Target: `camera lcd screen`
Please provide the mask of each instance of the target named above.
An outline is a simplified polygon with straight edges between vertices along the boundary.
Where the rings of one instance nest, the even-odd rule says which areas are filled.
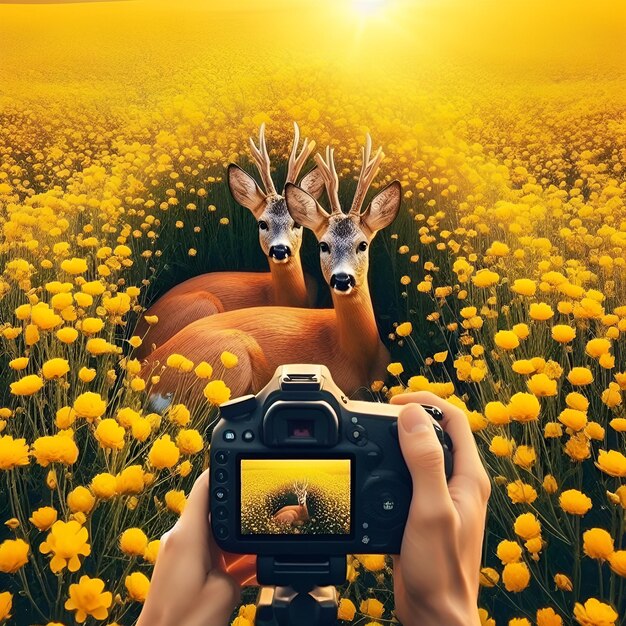
[[[349,535],[351,531],[351,459],[241,459],[241,535],[280,535],[333,536]]]

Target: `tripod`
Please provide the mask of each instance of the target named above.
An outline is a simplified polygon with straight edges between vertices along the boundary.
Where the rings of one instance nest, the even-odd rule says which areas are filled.
[[[258,556],[257,561],[257,579],[262,585],[257,598],[256,626],[332,626],[337,621],[337,595],[334,585],[345,583],[346,569],[346,556],[318,557],[274,557]]]

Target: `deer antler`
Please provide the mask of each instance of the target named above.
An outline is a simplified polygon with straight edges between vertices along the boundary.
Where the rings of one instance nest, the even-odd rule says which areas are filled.
[[[342,214],[338,193],[339,182],[334,163],[334,148],[326,147],[326,162],[318,152],[314,157],[315,161],[318,166],[324,182],[329,199],[331,208],[331,214]]]
[[[367,191],[379,170],[384,154],[380,146],[373,158],[370,159],[372,141],[368,132],[366,139],[366,146],[361,149],[362,157],[362,165],[356,190],[351,208],[348,215],[359,215]]]
[[[294,139],[292,149],[288,163],[288,169],[286,181],[295,184],[301,170],[307,159],[308,159],[316,145],[316,141],[312,140],[309,142],[308,137],[304,140],[300,154],[297,153],[300,135],[298,124],[294,121]]]
[[[260,173],[265,189],[266,194],[271,195],[277,193],[272,180],[270,170],[270,160],[265,141],[265,123],[262,123],[260,128],[259,139],[259,146],[258,149],[251,137],[249,139],[250,146],[253,158]]]

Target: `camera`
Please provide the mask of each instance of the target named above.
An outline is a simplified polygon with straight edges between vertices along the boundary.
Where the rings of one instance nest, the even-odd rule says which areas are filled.
[[[285,557],[297,554],[302,559],[320,554],[343,555],[358,553],[395,554],[399,552],[412,494],[412,481],[399,446],[397,416],[402,406],[348,399],[334,383],[326,365],[289,364],[278,367],[269,383],[256,395],[246,395],[220,404],[221,418],[214,428],[210,448],[210,505],[212,530],[218,546],[227,552]],[[438,423],[443,416],[438,408],[424,405],[443,449],[446,478],[452,474],[452,441]]]

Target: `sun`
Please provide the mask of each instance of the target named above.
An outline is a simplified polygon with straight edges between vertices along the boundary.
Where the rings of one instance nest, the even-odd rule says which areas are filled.
[[[379,14],[390,6],[390,0],[352,0],[352,6],[355,11],[364,16],[372,16],[376,14]]]

